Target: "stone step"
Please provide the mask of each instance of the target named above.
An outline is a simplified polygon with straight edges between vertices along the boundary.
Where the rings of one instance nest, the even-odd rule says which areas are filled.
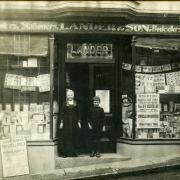
[[[81,155],[77,157],[68,157],[64,158],[60,157],[57,157],[55,161],[55,168],[57,169],[70,168],[75,167],[86,166],[96,164],[101,164],[114,162],[125,161],[132,159],[130,157],[122,156],[118,154],[114,153],[104,153],[103,155],[102,153],[100,158],[94,157],[90,157],[87,155]]]

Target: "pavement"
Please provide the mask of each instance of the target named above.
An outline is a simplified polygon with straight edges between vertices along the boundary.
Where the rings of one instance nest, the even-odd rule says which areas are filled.
[[[119,161],[114,161],[110,162],[106,161],[105,163],[97,163],[93,164],[89,163],[88,165],[80,165],[76,167],[62,167],[61,169],[57,169],[41,174],[27,175],[12,177],[4,178],[0,178],[0,180],[64,180],[69,179],[67,180],[84,179],[104,179],[120,177],[124,177],[136,175],[150,172],[163,171],[167,171],[171,169],[178,168],[180,169],[180,155],[175,155],[163,157],[140,158],[136,159],[136,158],[119,157],[119,155],[118,154]],[[110,156],[109,154],[102,154],[102,156],[99,160],[100,161],[104,162],[100,159],[102,158],[106,159]],[[90,157],[85,156],[87,157],[78,157],[86,160]],[[98,160],[98,159],[94,159],[93,161],[97,162]],[[77,163],[80,160],[76,159]],[[67,159],[68,162],[68,158],[64,158]]]

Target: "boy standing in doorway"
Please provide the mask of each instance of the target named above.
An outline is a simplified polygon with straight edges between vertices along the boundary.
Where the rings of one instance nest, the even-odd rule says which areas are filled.
[[[100,144],[100,140],[102,133],[102,131],[105,131],[104,119],[104,109],[99,106],[100,102],[100,98],[97,96],[96,95],[93,99],[93,107],[90,108],[88,116],[88,126],[91,131],[92,129],[92,155],[91,153],[90,157],[94,157],[95,156],[99,158],[100,157],[99,148]]]

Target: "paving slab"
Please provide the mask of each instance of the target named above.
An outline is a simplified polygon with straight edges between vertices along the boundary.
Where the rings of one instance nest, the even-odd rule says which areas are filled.
[[[68,158],[57,157],[55,161],[55,168],[57,169],[61,169],[75,167],[79,167],[91,165],[103,164],[115,162],[126,161],[131,159],[131,158],[126,156],[122,156],[118,154],[112,153],[108,153],[106,154],[102,154],[100,158],[94,157],[90,157],[86,155],[82,155],[75,158],[68,157]]]
[[[14,177],[4,178],[0,178],[0,180],[64,180],[69,179],[67,180],[90,179],[88,180],[95,179],[99,180],[102,179],[106,179],[109,177],[118,177],[132,175],[136,175],[140,173],[155,172],[159,171],[158,172],[162,170],[165,171],[171,168],[179,168],[180,170],[180,156],[176,155],[174,156],[161,157],[151,158],[131,159],[124,161],[112,162],[101,164],[93,164],[85,166],[73,167],[66,168],[62,169],[57,169],[43,173],[45,174],[27,175]]]

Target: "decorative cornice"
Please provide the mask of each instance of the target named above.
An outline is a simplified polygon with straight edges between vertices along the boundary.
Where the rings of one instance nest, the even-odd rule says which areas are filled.
[[[58,21],[82,21],[105,22],[122,22],[127,21],[133,23],[150,23],[179,24],[180,20],[180,5],[175,8],[175,4],[180,2],[173,1],[171,6],[167,7],[163,4],[164,6],[155,7],[152,10],[152,4],[148,9],[148,6],[145,6],[145,3],[141,1],[80,1],[0,1],[0,20],[34,20],[49,21],[53,20]],[[150,5],[150,3],[146,5]]]

